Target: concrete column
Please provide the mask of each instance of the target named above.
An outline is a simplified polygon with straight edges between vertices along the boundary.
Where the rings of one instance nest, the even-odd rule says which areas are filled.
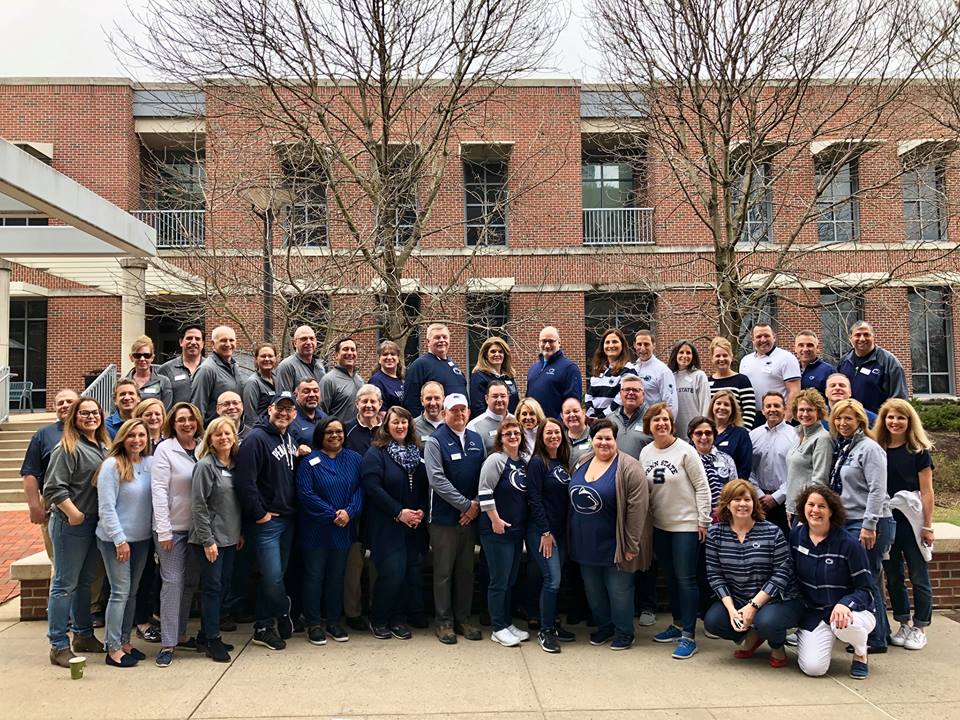
[[[12,265],[10,261],[0,259],[0,367],[9,366],[10,331],[10,281]]]
[[[125,258],[118,261],[122,270],[120,281],[122,307],[121,328],[121,374],[126,374],[132,367],[132,362],[129,357],[130,347],[136,338],[144,334],[145,330],[145,300],[146,294],[145,283],[146,261],[140,258]]]

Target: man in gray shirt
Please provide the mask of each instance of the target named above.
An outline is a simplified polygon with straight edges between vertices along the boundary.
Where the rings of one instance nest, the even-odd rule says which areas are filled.
[[[469,422],[467,427],[480,435],[487,453],[492,450],[496,436],[497,430],[504,419],[510,416],[507,410],[509,402],[509,391],[505,383],[499,380],[491,380],[488,386],[486,394],[486,411]],[[532,452],[533,448],[528,448],[528,452]]]
[[[203,360],[202,353],[204,344],[202,327],[194,324],[184,326],[179,343],[182,353],[163,364],[157,369],[158,374],[166,376],[171,382],[173,393],[173,403],[191,401],[192,387],[192,377],[199,367]]]
[[[639,460],[640,451],[653,439],[643,431],[643,416],[647,408],[645,401],[643,382],[638,376],[626,374],[621,377],[620,390],[620,408],[607,417],[618,427],[617,442],[618,449]]]
[[[445,396],[442,384],[436,381],[428,381],[421,387],[421,403],[424,409],[422,414],[413,419],[415,431],[420,438],[422,442],[426,442],[427,438],[443,424],[443,401]]]
[[[293,344],[295,352],[280,362],[274,373],[275,388],[277,393],[286,390],[294,393],[298,382],[305,377],[313,377],[320,383],[325,373],[322,363],[316,354],[317,340],[314,330],[310,326],[304,325],[297,328],[293,336]]]
[[[233,357],[236,347],[236,333],[230,326],[219,326],[211,332],[213,351],[201,364],[194,375],[192,381],[191,403],[199,409],[205,425],[217,416],[217,401],[221,394],[228,391],[234,392],[239,396],[242,390],[242,385],[239,368]]]
[[[338,341],[335,348],[335,367],[325,374],[319,384],[320,392],[320,407],[327,415],[336,417],[344,423],[355,419],[357,391],[364,385],[364,378],[356,371],[357,349],[355,341],[351,338],[343,338]]]

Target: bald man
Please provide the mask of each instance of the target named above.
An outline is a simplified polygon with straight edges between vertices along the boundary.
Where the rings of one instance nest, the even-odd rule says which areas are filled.
[[[542,329],[539,335],[540,354],[528,370],[526,395],[538,401],[547,417],[560,418],[563,402],[570,398],[582,399],[583,376],[578,366],[563,354],[558,331],[555,327],[547,326]]]
[[[237,364],[233,357],[236,347],[236,334],[232,327],[224,326],[215,327],[211,334],[213,351],[200,365],[193,377],[192,382],[191,402],[200,410],[205,426],[217,416],[217,401],[222,393],[230,391],[241,394],[242,384]]]

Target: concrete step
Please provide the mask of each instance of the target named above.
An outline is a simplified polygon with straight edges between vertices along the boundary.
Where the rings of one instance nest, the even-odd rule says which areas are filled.
[[[29,445],[30,437],[24,438],[18,438],[8,439],[0,434],[0,449],[12,449],[21,448],[25,449]]]
[[[15,490],[22,489],[22,478],[10,479],[4,479],[0,478],[0,490]]]
[[[29,430],[9,430],[0,432],[0,440],[7,441],[15,440],[29,442],[35,431]]]
[[[22,489],[16,490],[4,490],[0,489],[0,503],[17,503],[26,502],[26,497]]]
[[[0,448],[0,462],[7,460],[22,460],[27,447],[25,444],[17,447],[5,448]]]

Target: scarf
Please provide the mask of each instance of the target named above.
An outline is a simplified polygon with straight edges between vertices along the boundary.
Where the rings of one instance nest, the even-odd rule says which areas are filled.
[[[391,440],[386,447],[387,452],[392,459],[406,471],[408,475],[412,475],[421,462],[421,458],[419,451],[414,443],[407,443],[402,445],[394,440]]]
[[[839,495],[842,495],[842,484],[841,471],[847,460],[852,449],[854,437],[848,438],[839,437],[835,442],[834,447],[834,464],[831,476],[831,489]]]

